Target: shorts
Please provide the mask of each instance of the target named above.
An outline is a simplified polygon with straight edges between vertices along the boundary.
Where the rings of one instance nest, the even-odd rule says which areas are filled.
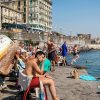
[[[56,57],[55,51],[51,51],[53,52],[48,53],[48,58],[50,61],[55,60],[55,55]]]

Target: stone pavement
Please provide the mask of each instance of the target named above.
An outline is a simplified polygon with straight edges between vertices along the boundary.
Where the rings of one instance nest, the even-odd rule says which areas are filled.
[[[61,67],[56,67],[56,70],[53,72],[48,73],[53,77],[53,78],[55,82],[56,87],[58,96],[63,100],[100,100],[100,88],[99,90],[98,85],[100,85],[100,82],[90,81],[86,81],[79,79],[74,79],[70,78],[70,72],[75,68],[73,68],[70,66],[65,67],[59,66]],[[18,90],[16,90],[14,86],[15,82],[11,82],[7,81],[6,83],[8,86],[8,88],[0,92],[0,100],[15,100],[15,95],[16,95]],[[81,73],[79,74],[83,74],[87,72],[83,69],[82,69],[78,71]],[[49,100],[52,100],[49,92],[47,88],[48,94],[48,96]]]

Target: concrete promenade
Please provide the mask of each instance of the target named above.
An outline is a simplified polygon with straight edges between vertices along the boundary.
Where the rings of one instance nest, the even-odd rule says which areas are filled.
[[[75,68],[73,68],[70,66],[65,66],[67,67],[59,66],[61,67],[56,67],[56,71],[55,72],[51,72],[49,73],[53,78],[55,81],[57,92],[58,96],[63,100],[100,100],[100,89],[97,88],[98,85],[100,85],[100,82],[90,81],[86,81],[79,79],[74,79],[70,78],[70,72]],[[15,100],[15,96],[17,93],[17,91],[14,86],[14,84],[16,83],[12,82],[7,81],[8,88],[2,91],[0,91],[0,100]],[[80,74],[84,74],[87,72],[83,69],[81,69],[79,70]],[[47,88],[49,100],[52,100],[49,92]]]

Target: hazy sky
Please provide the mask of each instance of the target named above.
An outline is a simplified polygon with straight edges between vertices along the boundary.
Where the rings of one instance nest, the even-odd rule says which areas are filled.
[[[100,38],[100,0],[53,0],[53,30],[55,30],[59,32],[61,32],[68,35],[71,33],[72,35],[76,35],[78,33],[88,33],[92,34],[93,38],[95,35],[95,37],[99,36]]]

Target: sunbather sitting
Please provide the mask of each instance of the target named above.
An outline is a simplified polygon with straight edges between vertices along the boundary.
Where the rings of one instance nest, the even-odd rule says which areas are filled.
[[[40,63],[40,70],[41,68],[44,72],[45,73],[50,71],[51,69],[51,63],[49,59],[45,58],[43,62]]]
[[[50,76],[46,74],[44,74],[43,70],[40,70],[39,65],[41,61],[42,63],[43,59],[44,61],[45,55],[42,51],[38,51],[36,54],[34,59],[30,60],[27,62],[25,70],[23,72],[24,74],[30,77],[31,76],[36,76],[36,73],[40,74],[36,77],[39,77],[39,80],[42,81],[43,85],[48,85],[50,90],[51,95],[53,99],[54,100],[59,100],[57,96],[54,82],[51,76]]]

